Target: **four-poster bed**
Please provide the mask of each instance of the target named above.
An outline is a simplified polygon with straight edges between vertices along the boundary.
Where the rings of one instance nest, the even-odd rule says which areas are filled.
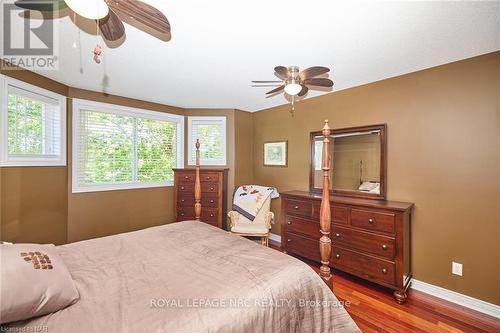
[[[320,209],[320,230],[321,236],[319,240],[319,249],[321,261],[321,265],[319,274],[328,287],[332,290],[332,279],[331,270],[329,266],[331,251],[330,226],[331,222],[330,197],[330,178],[329,174],[331,161],[330,151],[331,137],[331,129],[329,125],[329,121],[325,120],[324,126],[322,130],[323,138],[322,161],[323,178],[322,197]],[[195,199],[194,212],[195,220],[200,221],[202,207],[201,204],[201,193],[200,166],[200,143],[198,138],[195,145],[196,149],[195,156],[195,176],[194,195]]]
[[[322,280],[330,284],[331,277],[328,265],[329,250],[324,246],[329,244],[329,205],[322,208],[321,249],[322,263],[321,278],[307,265],[297,259],[202,222],[202,185],[200,181],[199,142],[197,142],[194,193],[194,221],[183,221],[132,232],[88,240],[56,247],[59,255],[66,264],[80,295],[80,301],[54,313],[5,325],[19,330],[31,327],[46,327],[53,332],[153,331],[178,331],[245,332],[250,331],[295,332],[303,331],[312,332],[360,332],[355,323]],[[329,156],[326,152],[323,167],[327,172]],[[324,134],[328,135],[328,127],[326,123]],[[323,182],[328,183],[328,171]]]

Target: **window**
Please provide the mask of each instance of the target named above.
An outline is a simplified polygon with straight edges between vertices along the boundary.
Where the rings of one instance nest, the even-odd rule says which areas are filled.
[[[0,82],[2,89],[0,96],[0,166],[66,166],[66,97],[52,92],[5,76],[0,76]]]
[[[73,156],[72,179],[73,193],[83,192],[165,186],[173,185],[173,168],[183,167],[183,131],[184,121],[182,116],[115,105],[73,99]]]
[[[195,165],[195,154],[196,150],[195,143],[198,138],[200,142],[200,164],[205,165],[226,165],[226,117],[188,117],[188,137],[189,165]]]

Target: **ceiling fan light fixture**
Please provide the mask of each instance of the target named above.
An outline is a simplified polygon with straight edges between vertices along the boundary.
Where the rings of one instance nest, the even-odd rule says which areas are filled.
[[[292,82],[287,83],[284,89],[287,94],[291,96],[297,95],[302,89],[302,86],[294,81],[290,81]]]
[[[107,16],[109,12],[108,6],[104,0],[64,0],[68,6],[72,10],[77,14],[85,18],[95,20],[103,18]]]

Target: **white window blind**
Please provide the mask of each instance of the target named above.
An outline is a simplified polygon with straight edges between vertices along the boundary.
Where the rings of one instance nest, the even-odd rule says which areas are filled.
[[[74,100],[73,113],[73,192],[82,192],[163,186],[173,184],[173,168],[182,167],[183,151],[183,117],[169,114],[88,101]]]
[[[200,164],[205,165],[226,165],[226,117],[210,117],[188,117],[188,137],[189,165],[195,165],[195,158],[196,150],[195,143],[198,138],[200,142]]]
[[[65,165],[65,97],[13,79],[2,77],[1,116],[2,141],[0,149],[1,166],[32,166]]]

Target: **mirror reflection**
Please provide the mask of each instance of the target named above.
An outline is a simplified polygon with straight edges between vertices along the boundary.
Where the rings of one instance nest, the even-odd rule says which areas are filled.
[[[379,195],[381,192],[381,130],[364,131],[338,134],[333,135],[333,142],[331,156],[333,156],[333,161],[330,173],[331,185],[331,189],[342,191],[352,191],[360,193],[367,193]],[[313,165],[314,171],[313,176],[314,188],[322,189],[322,170],[321,162],[323,137],[320,134],[314,137]]]

